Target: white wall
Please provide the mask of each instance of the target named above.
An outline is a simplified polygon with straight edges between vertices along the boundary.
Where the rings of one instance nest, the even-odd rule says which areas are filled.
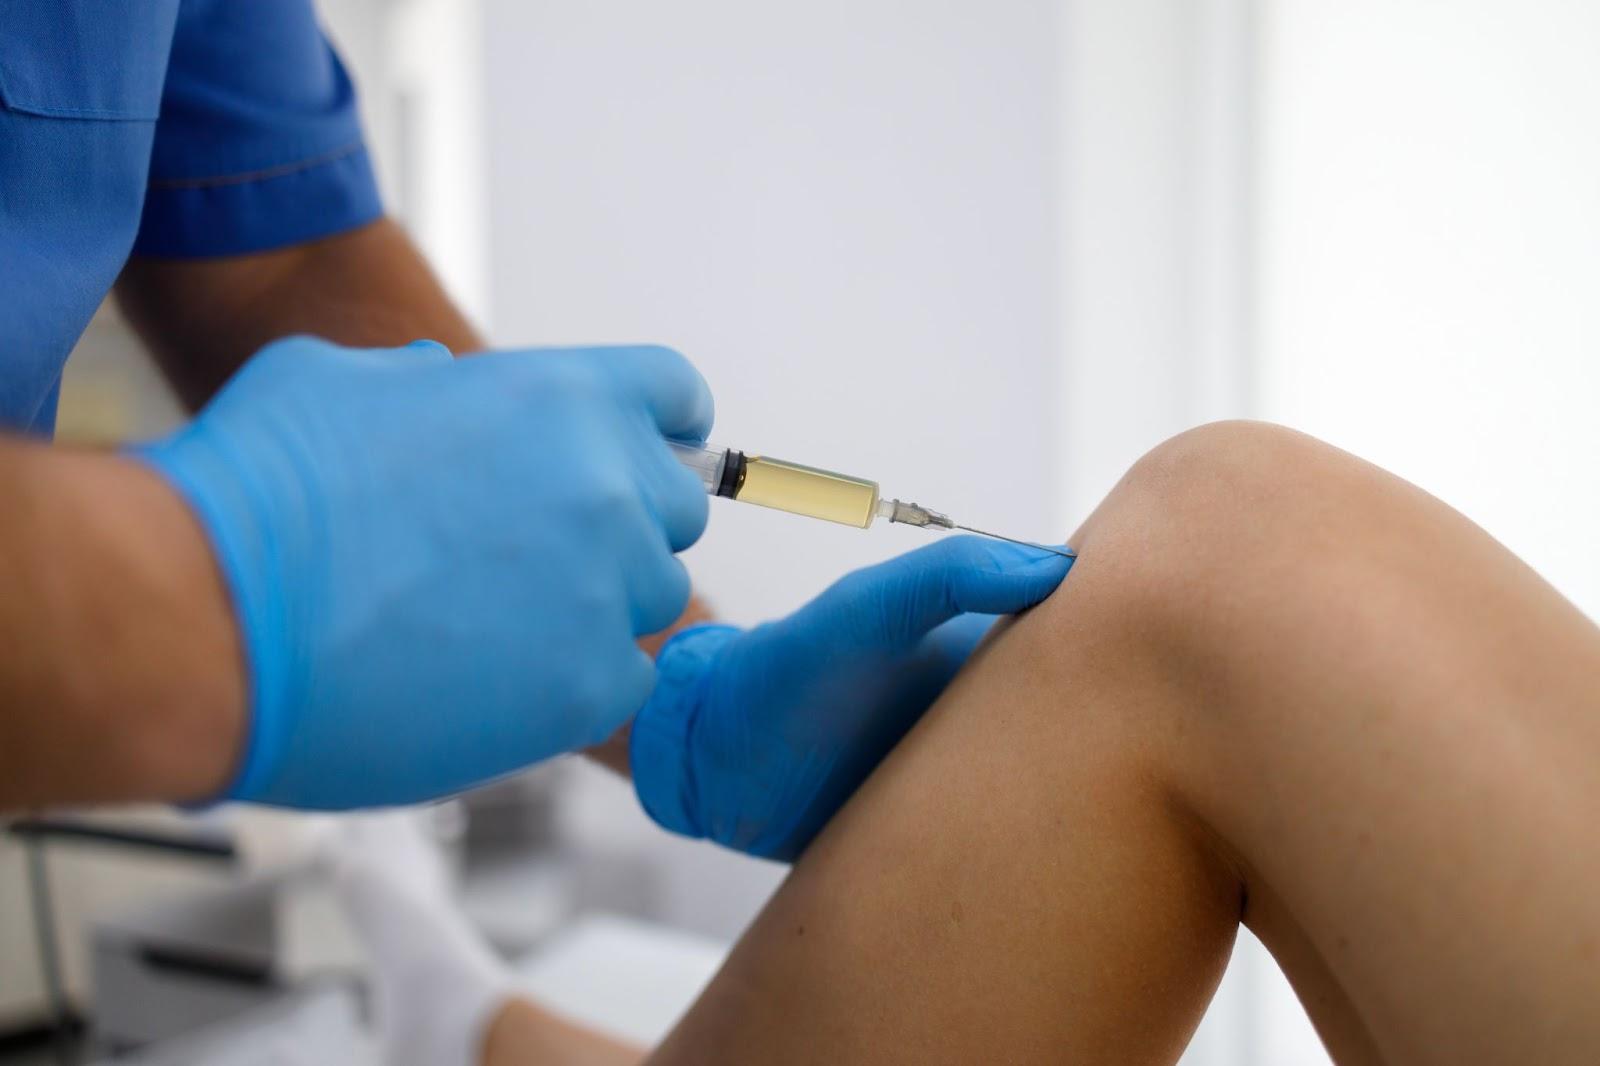
[[[1343,0],[1275,0],[1267,26],[1262,169],[1261,412],[1331,440],[1402,474],[1462,510],[1526,559],[1594,618],[1600,615],[1600,227],[1600,5],[1576,0]]]
[[[493,332],[501,344],[658,340],[688,352],[711,381],[719,402],[718,440],[880,478],[888,489],[1030,537],[1050,535],[1049,385],[1053,381],[1051,4],[1038,0],[986,4],[829,0],[801,5],[761,5],[719,0],[661,5],[638,0],[506,0],[488,5]],[[918,544],[925,535],[900,529],[859,532],[718,504],[707,540],[688,556],[704,591],[741,622],[788,610],[845,568]]]
[[[1201,422],[1247,415],[1250,384],[1248,309],[1252,279],[1251,251],[1255,18],[1253,0],[1064,0],[1060,28],[1059,189],[1056,207],[1060,240],[1062,379],[1054,418],[1066,492],[1061,522],[1071,525],[1094,507],[1138,457],[1165,438]]]
[[[833,0],[783,5],[701,0],[663,5],[640,0],[488,0],[483,5],[490,161],[490,325],[497,344],[659,341],[689,353],[712,383],[719,406],[717,441],[881,479],[886,490],[1028,538],[1054,536],[1056,474],[1050,439],[1055,388],[1053,6],[1048,0],[991,3]],[[700,589],[726,617],[747,623],[788,612],[846,570],[925,542],[927,534],[898,527],[854,531],[716,500],[709,533],[686,557]],[[736,932],[777,878],[774,869],[665,839],[643,826],[626,791],[596,778],[575,817],[595,834],[664,851],[676,917],[711,932]]]

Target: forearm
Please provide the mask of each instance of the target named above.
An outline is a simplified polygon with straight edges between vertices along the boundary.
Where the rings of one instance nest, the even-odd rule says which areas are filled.
[[[401,227],[386,219],[343,235],[266,253],[221,259],[173,260],[137,258],[128,262],[116,289],[120,305],[189,409],[198,409],[245,360],[269,341],[294,333],[307,333],[352,346],[391,346],[422,338],[437,340],[458,354],[482,350],[485,342],[455,306]]]
[[[223,787],[240,744],[245,714],[242,655],[224,588],[202,533],[187,509],[158,476],[134,462],[111,454],[51,448],[0,440],[0,496],[10,501],[0,526],[0,717],[0,810],[64,803],[201,799]]]

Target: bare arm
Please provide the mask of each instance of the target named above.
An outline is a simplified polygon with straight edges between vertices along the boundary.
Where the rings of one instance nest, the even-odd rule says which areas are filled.
[[[198,409],[245,360],[266,343],[289,334],[307,333],[352,346],[398,345],[420,338],[437,340],[459,354],[481,350],[485,343],[448,297],[417,250],[397,224],[385,219],[345,234],[267,253],[215,259],[171,260],[137,258],[129,262],[116,287],[119,303],[186,405]]]
[[[193,800],[215,793],[226,781],[239,748],[245,715],[242,655],[224,589],[205,538],[187,508],[159,477],[133,461],[105,453],[52,448],[0,438],[0,497],[9,501],[0,528],[0,763],[0,811],[53,804],[155,799]]]

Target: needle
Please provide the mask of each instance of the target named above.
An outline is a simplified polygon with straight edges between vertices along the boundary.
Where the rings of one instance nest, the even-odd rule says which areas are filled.
[[[1071,559],[1077,558],[1076,552],[1069,548],[1063,550],[1031,542],[996,534],[955,523],[948,515],[923,507],[916,503],[909,503],[896,499],[885,499],[880,502],[876,513],[894,522],[925,528],[944,529],[956,529],[1037,549]]]
[[[968,532],[1046,551],[1068,558],[1076,559],[1076,553],[1069,548],[1064,550],[988,532],[963,525],[955,524],[955,528]]]

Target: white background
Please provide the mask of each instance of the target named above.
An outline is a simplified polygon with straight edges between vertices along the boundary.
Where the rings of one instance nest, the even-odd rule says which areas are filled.
[[[1576,0],[1429,2],[1422,0],[1277,0],[1266,17],[1261,168],[1260,413],[1332,440],[1413,480],[1482,523],[1594,617],[1600,614],[1600,223],[1600,5]]]

